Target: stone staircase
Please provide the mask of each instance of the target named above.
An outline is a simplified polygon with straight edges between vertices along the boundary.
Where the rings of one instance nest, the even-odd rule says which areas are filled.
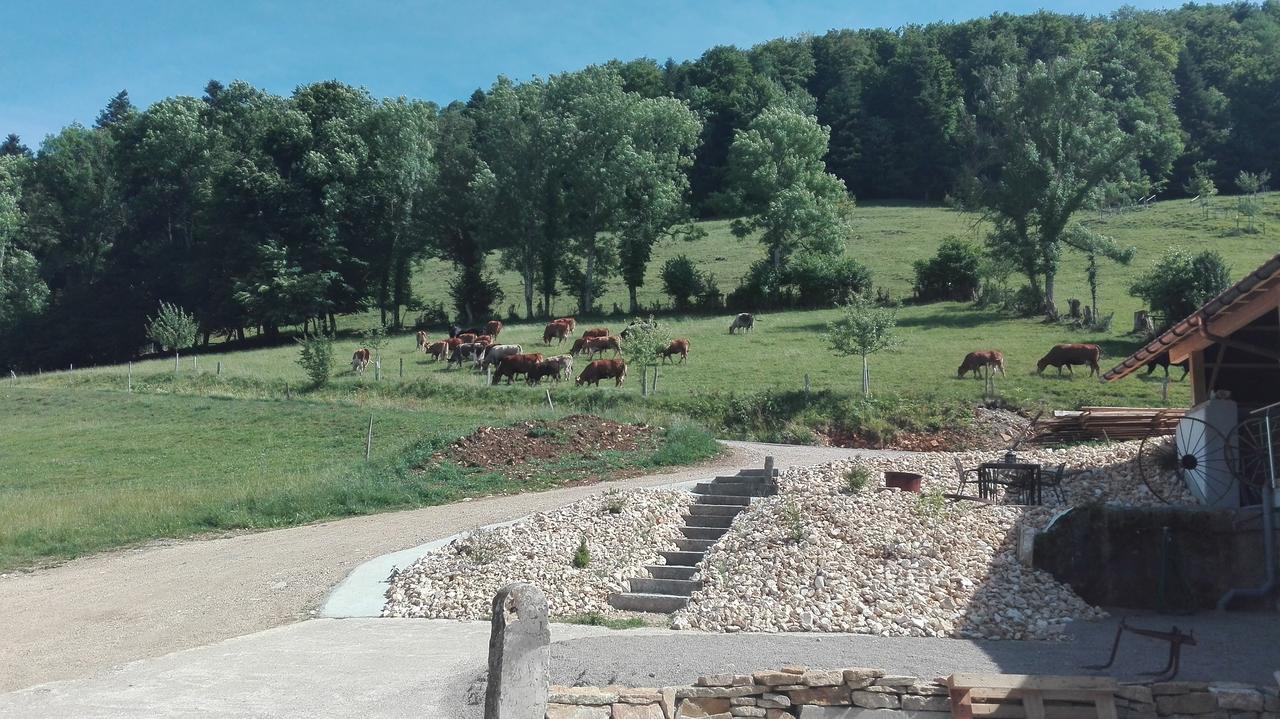
[[[778,473],[770,456],[764,469],[746,469],[733,476],[719,476],[708,482],[699,482],[692,491],[696,498],[685,518],[685,525],[681,528],[684,538],[677,541],[678,550],[661,552],[666,564],[645,566],[648,576],[628,579],[629,591],[609,596],[609,604],[619,610],[658,613],[671,613],[686,606],[691,595],[701,587],[697,566],[714,543],[727,532],[734,518],[749,506],[752,498],[776,494],[774,479]]]

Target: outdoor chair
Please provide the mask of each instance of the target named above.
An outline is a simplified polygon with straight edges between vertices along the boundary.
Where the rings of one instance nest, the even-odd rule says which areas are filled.
[[[1040,486],[1042,491],[1046,488],[1051,488],[1061,504],[1066,504],[1065,494],[1062,485],[1065,472],[1065,464],[1060,464],[1054,469],[1047,467],[1041,468],[1040,473]]]
[[[966,469],[963,465],[958,457],[954,457],[953,460],[955,464],[959,481],[959,488],[958,493],[964,495],[966,484],[978,484],[978,470],[975,468]]]

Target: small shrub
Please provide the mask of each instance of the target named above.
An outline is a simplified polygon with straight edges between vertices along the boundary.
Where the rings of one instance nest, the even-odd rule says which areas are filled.
[[[328,383],[332,371],[334,351],[332,340],[326,336],[313,336],[297,339],[300,354],[296,362],[305,372],[313,387],[318,388],[324,387]]]
[[[539,425],[533,427],[528,430],[527,437],[532,438],[543,438],[547,437],[554,438],[559,436],[559,431],[552,427]]]
[[[1206,250],[1194,255],[1180,249],[1171,249],[1164,254],[1148,272],[1138,277],[1129,290],[1130,295],[1145,300],[1153,312],[1161,317],[1166,326],[1188,316],[1198,308],[1230,285],[1230,270],[1221,255],[1211,250]]]
[[[871,288],[871,272],[854,257],[810,252],[798,255],[790,259],[784,268],[783,279],[787,289],[794,294],[797,304],[804,307],[829,307],[846,303]]]
[[[788,540],[799,543],[805,539],[807,532],[806,522],[803,511],[794,500],[788,499],[783,502],[781,510],[781,518]]]
[[[478,565],[484,566],[497,561],[503,554],[502,542],[494,531],[477,527],[469,532],[456,543],[455,550],[460,554],[466,556]]]
[[[664,292],[672,298],[674,308],[678,311],[686,311],[692,304],[692,298],[703,296],[707,289],[707,280],[704,274],[688,256],[682,254],[668,260],[662,268],[661,275]]]
[[[917,260],[913,265],[915,276],[914,291],[917,299],[923,302],[947,300],[968,301],[976,298],[981,281],[980,272],[983,254],[977,245],[953,237],[944,240],[934,257],[927,260]]]
[[[923,493],[918,496],[916,506],[919,513],[925,516],[932,517],[936,517],[940,516],[945,512],[946,506],[946,499],[941,487],[935,486],[935,487]]]
[[[611,514],[620,514],[624,509],[626,504],[625,495],[621,492],[614,490],[609,490],[605,496],[605,510]]]
[[[704,288],[698,297],[697,306],[698,309],[706,312],[711,312],[721,310],[724,306],[724,296],[718,286],[718,283],[714,274],[708,273],[704,279]]]
[[[844,474],[845,485],[842,491],[847,494],[856,494],[863,491],[867,486],[870,480],[870,471],[865,467],[861,465],[855,465]]]
[[[572,564],[575,568],[582,569],[586,568],[589,564],[591,560],[591,555],[585,537],[582,537],[578,547],[575,552],[572,560]]]
[[[443,326],[450,324],[449,320],[449,316],[442,302],[437,302],[433,303],[429,303],[425,305],[414,321],[414,328],[420,330]]]

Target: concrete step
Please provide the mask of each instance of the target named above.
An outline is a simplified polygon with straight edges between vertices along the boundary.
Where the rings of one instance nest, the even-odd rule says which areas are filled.
[[[655,613],[671,613],[685,607],[688,603],[688,597],[659,594],[631,593],[609,595],[609,604],[618,610]]]
[[[686,526],[681,528],[683,535],[690,539],[717,540],[727,532],[729,528],[715,527]]]
[[[764,468],[749,468],[747,469],[743,469],[738,472],[738,477],[757,477],[764,478],[768,476],[768,474]],[[772,476],[776,477],[780,474],[780,470],[776,469],[772,469]]]
[[[654,565],[646,565],[644,568],[652,578],[659,579],[682,580],[691,580],[697,573],[697,568],[690,566]]]
[[[730,482],[720,482],[706,482],[698,483],[693,490],[694,494],[745,497],[754,497],[767,496],[770,490],[765,485],[752,483]]]
[[[680,551],[706,553],[716,541],[715,539],[679,539],[675,541]]]
[[[685,518],[685,526],[690,527],[715,528],[728,528],[734,519],[734,515],[690,515]]]
[[[701,581],[669,579],[645,578],[633,578],[628,580],[630,593],[649,594],[659,594],[688,597],[694,592],[701,588]]]
[[[702,504],[696,503],[689,506],[689,515],[698,516],[718,515],[719,516],[735,516],[748,508],[746,505],[732,504]]]
[[[715,477],[712,481],[716,483],[753,484],[753,485],[766,486],[771,484],[767,478],[761,477],[739,476],[722,476]]]
[[[698,564],[704,558],[704,552],[688,551],[665,551],[660,553],[664,558],[668,565],[692,567]]]
[[[725,505],[736,506],[744,508],[750,504],[750,497],[710,494],[695,494],[696,498],[695,505]]]

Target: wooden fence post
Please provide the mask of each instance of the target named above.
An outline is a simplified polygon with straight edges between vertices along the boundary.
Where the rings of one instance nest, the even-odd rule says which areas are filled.
[[[807,397],[809,395],[811,390],[811,385],[809,373],[805,373],[804,378],[804,391]]]
[[[399,379],[403,381],[404,373],[404,360],[402,356],[399,360]]]
[[[217,361],[216,372],[217,376],[221,374],[222,367],[222,363],[220,359],[219,361]]]
[[[373,434],[373,423],[374,419],[371,413],[369,421],[366,439],[365,456],[366,463],[370,460]]]
[[[132,391],[132,365],[131,360],[128,364],[127,373],[127,391],[131,393]]]
[[[549,388],[545,390],[546,392],[546,398],[550,409],[554,411],[554,406]]]

